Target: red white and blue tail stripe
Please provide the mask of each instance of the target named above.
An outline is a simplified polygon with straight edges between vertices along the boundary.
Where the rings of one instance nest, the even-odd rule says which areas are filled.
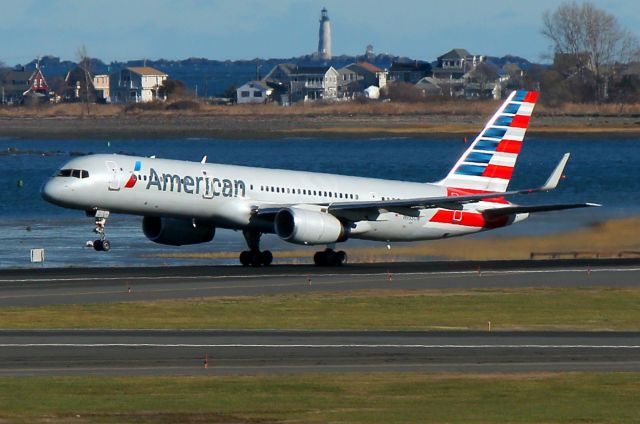
[[[506,191],[512,175],[538,95],[535,91],[514,91],[509,96],[455,165],[445,179],[437,183],[451,189],[472,192],[502,192]]]

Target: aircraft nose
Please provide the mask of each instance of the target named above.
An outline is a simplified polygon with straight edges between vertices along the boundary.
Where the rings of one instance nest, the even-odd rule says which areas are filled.
[[[46,201],[52,203],[57,203],[57,201],[60,197],[61,192],[61,188],[57,181],[52,178],[43,185],[41,189],[41,197]]]

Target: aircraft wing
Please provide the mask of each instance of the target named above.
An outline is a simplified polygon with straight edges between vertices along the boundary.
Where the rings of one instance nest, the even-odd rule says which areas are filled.
[[[449,196],[392,200],[361,202],[349,202],[333,203],[328,206],[328,211],[375,209],[382,209],[407,208],[420,209],[437,208],[460,209],[463,204],[481,201],[485,199],[499,198],[507,196],[518,195],[540,192],[546,192],[555,189],[558,184],[570,155],[569,152],[565,154],[547,180],[543,186],[537,188],[517,190],[502,192],[476,194],[457,196]]]
[[[495,217],[523,213],[529,213],[553,211],[587,207],[597,207],[601,206],[600,204],[590,203],[577,203],[575,204],[554,204],[546,205],[524,206],[515,206],[498,208],[486,209],[481,212],[486,216],[493,218]]]
[[[537,188],[490,193],[475,194],[456,196],[447,196],[391,200],[348,202],[341,202],[322,204],[318,206],[326,206],[327,212],[337,216],[344,215],[352,215],[354,212],[366,216],[383,210],[411,216],[417,216],[420,209],[441,208],[456,210],[462,208],[464,204],[482,201],[486,199],[501,198],[507,196],[519,195],[540,192],[546,192],[556,188],[562,175],[569,158],[570,154],[566,153],[555,168],[543,186]],[[509,215],[518,213],[537,212],[596,206],[601,206],[593,203],[581,203],[579,204],[567,204],[532,206],[516,206],[486,209],[485,213],[492,216]],[[270,205],[258,208],[255,212],[260,216],[275,215],[282,207],[295,207],[295,205]]]

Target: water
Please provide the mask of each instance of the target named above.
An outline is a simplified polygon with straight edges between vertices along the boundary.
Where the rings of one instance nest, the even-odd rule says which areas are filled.
[[[435,181],[443,177],[467,146],[461,142],[388,138],[368,140],[296,139],[243,141],[192,139],[160,141],[87,140],[83,141],[0,140],[0,187],[4,188],[0,193],[0,267],[29,267],[29,249],[39,247],[46,248],[46,266],[138,265],[176,263],[172,260],[153,258],[154,253],[181,251],[207,252],[212,250],[239,251],[245,248],[242,234],[219,230],[213,243],[175,248],[150,243],[141,233],[139,217],[112,216],[106,229],[114,249],[107,254],[99,254],[82,246],[92,237],[93,221],[79,212],[60,208],[42,201],[38,192],[43,182],[73,156],[94,153],[120,153],[198,161],[207,154],[209,162],[313,171],[412,181]],[[535,234],[558,231],[612,218],[640,214],[640,194],[637,167],[640,162],[640,146],[637,139],[607,139],[571,140],[530,138],[524,145],[510,188],[527,188],[541,185],[563,154],[568,151],[573,154],[565,172],[566,178],[554,192],[520,197],[517,202],[523,204],[581,202],[588,201],[604,204],[602,208],[535,215],[523,223],[488,234]],[[264,236],[263,247],[274,249],[288,249],[295,247],[280,241],[274,236]],[[180,259],[179,263],[235,263],[235,260],[209,261]],[[363,242],[349,241],[346,246],[358,244]]]

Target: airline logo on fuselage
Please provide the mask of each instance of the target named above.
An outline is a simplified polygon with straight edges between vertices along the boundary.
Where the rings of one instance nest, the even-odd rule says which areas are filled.
[[[166,192],[183,192],[189,194],[201,195],[207,198],[220,197],[245,197],[246,187],[244,180],[220,178],[204,174],[200,176],[182,176],[178,174],[158,173],[154,168],[150,168],[146,188],[148,190],[153,189]]]

